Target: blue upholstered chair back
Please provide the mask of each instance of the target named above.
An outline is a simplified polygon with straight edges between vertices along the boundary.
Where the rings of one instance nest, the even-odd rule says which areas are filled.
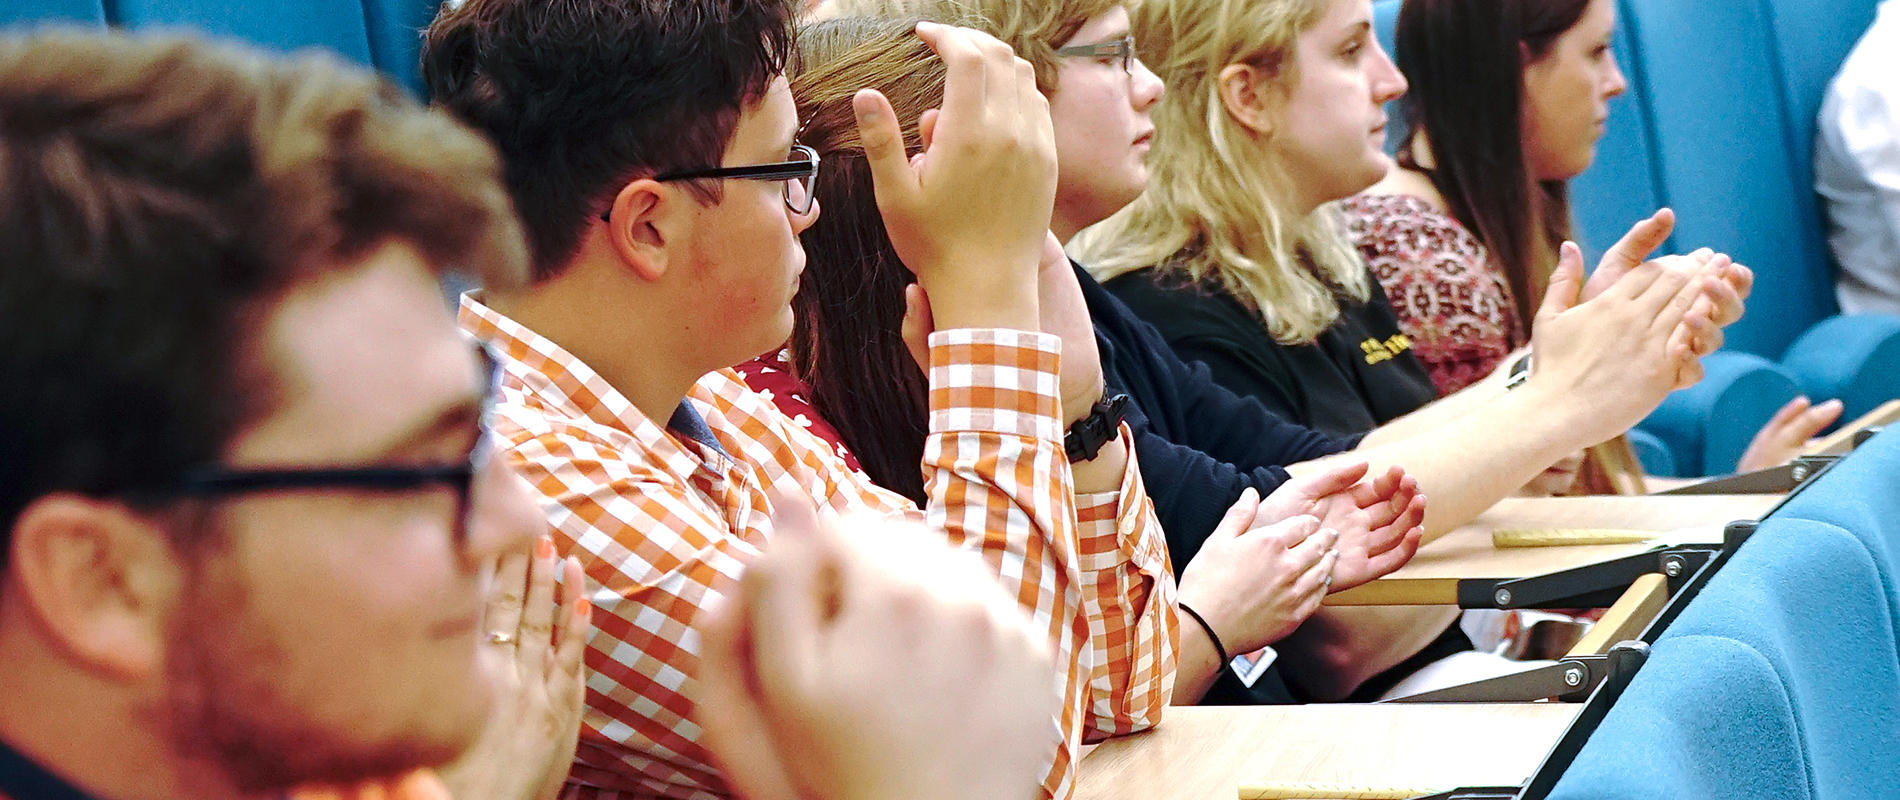
[[[288,51],[317,46],[345,59],[375,67],[397,83],[419,94],[421,86],[418,65],[420,31],[435,14],[437,4],[428,0],[320,0],[313,2],[232,2],[228,0],[8,0],[0,5],[0,27],[14,28],[45,24],[113,25],[133,29],[176,29],[241,40],[270,50]]]
[[[1753,798],[1757,800],[1805,800],[1816,797],[1788,690],[1766,657],[1747,645],[1722,636],[1681,636],[1657,642],[1651,656],[1554,788],[1550,800],[1656,800],[1660,798]]]
[[[1858,539],[1872,555],[1879,570],[1882,593],[1888,600],[1890,612],[1900,620],[1900,427],[1878,435],[1854,451],[1827,473],[1821,483],[1793,498],[1777,513],[1777,517],[1826,523],[1847,531]]]
[[[1785,685],[1810,767],[1810,781],[1818,798],[1877,797],[1894,789],[1894,764],[1900,764],[1900,645],[1896,645],[1894,610],[1874,556],[1858,538],[1835,525],[1776,516],[1764,523],[1661,638],[1704,635],[1730,638],[1749,646],[1768,660]],[[1736,737],[1749,737],[1746,721],[1723,713]]]
[[[1826,247],[1811,183],[1799,183],[1806,155],[1797,155],[1788,134],[1789,126],[1775,41],[1759,0],[1632,0],[1622,24],[1632,37],[1640,67],[1631,78],[1641,91],[1659,135],[1654,138],[1656,165],[1664,192],[1661,199],[1679,212],[1678,243],[1715,246],[1754,268],[1766,291],[1755,311],[1728,331],[1730,346],[1776,359],[1802,330],[1837,311]]]

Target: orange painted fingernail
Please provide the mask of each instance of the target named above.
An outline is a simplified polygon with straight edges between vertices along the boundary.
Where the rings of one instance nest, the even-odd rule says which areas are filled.
[[[576,600],[575,605],[576,612],[582,617],[586,619],[591,619],[592,606],[589,600],[583,597]]]
[[[554,547],[551,537],[544,536],[539,539],[536,546],[536,552],[537,558],[545,560],[553,558],[554,554]]]

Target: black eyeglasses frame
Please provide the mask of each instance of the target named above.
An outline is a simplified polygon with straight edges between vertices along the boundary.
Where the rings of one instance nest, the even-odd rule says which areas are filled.
[[[486,383],[474,441],[465,459],[458,463],[410,466],[374,465],[355,467],[296,467],[238,468],[213,464],[188,469],[174,482],[161,488],[132,493],[141,500],[213,499],[264,492],[332,489],[401,492],[446,485],[457,491],[457,501],[452,530],[453,540],[458,547],[467,545],[475,482],[491,455],[488,424],[499,383],[501,366],[487,346],[475,344],[485,369]]]
[[[784,200],[787,208],[796,214],[802,215],[809,212],[815,199],[809,182],[816,176],[821,158],[814,149],[802,144],[793,146],[793,151],[808,156],[808,159],[761,164],[686,170],[664,173],[654,176],[654,180],[663,182],[708,179],[737,179],[767,181],[787,181],[784,191]],[[791,182],[803,181],[805,190],[802,206],[794,200]],[[601,221],[611,221],[611,207],[600,214]]]

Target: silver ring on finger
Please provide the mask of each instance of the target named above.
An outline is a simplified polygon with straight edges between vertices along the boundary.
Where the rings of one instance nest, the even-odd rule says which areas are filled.
[[[515,634],[503,631],[492,631],[487,634],[486,641],[491,644],[502,645],[506,646],[516,644],[517,638]]]

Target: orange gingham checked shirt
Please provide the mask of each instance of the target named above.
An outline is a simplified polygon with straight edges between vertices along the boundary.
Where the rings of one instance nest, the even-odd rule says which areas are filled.
[[[1131,732],[1156,724],[1172,692],[1177,641],[1173,583],[1165,543],[1131,453],[1120,491],[1074,497],[1063,447],[1057,388],[1059,339],[1046,334],[999,330],[943,330],[930,336],[931,431],[923,464],[930,501],[924,512],[844,465],[824,442],[784,416],[726,369],[702,377],[667,427],[650,420],[596,373],[561,347],[469,297],[463,297],[460,324],[495,350],[504,368],[493,425],[500,447],[536,490],[561,552],[580,556],[590,579],[600,586],[586,658],[590,672],[582,738],[567,797],[726,798],[693,719],[698,661],[694,617],[710,598],[726,590],[771,534],[766,485],[804,493],[835,509],[866,509],[921,518],[957,545],[979,550],[1034,619],[1045,624],[1065,677],[1063,716],[1050,728],[1057,752],[1042,787],[1044,796],[1064,799],[1073,793],[1074,755],[1086,732],[1099,736]],[[682,435],[699,420],[701,435]]]

